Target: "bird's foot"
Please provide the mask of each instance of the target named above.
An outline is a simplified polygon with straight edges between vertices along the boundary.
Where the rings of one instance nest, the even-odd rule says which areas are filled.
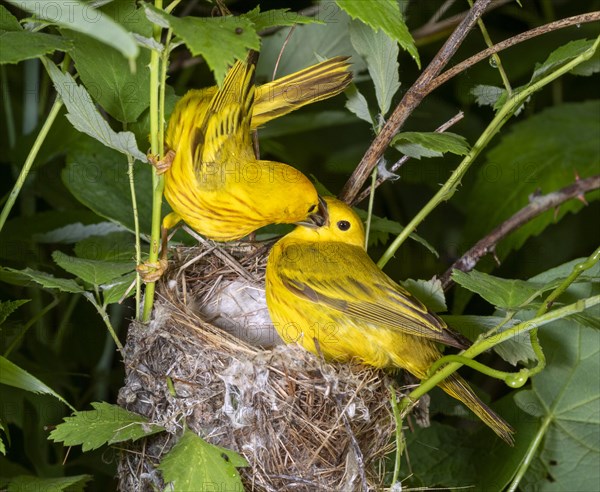
[[[146,283],[150,283],[155,282],[160,279],[167,269],[168,265],[168,260],[165,258],[161,258],[157,261],[153,262],[145,262],[141,264],[136,267],[137,272],[139,273],[142,280]]]
[[[171,167],[176,153],[172,150],[168,150],[164,157],[160,160],[157,155],[148,154],[147,157],[151,165],[155,168],[158,175],[161,175],[168,171]]]

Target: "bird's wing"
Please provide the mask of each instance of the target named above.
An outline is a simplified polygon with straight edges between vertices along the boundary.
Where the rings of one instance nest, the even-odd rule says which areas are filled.
[[[227,74],[222,86],[215,94],[210,102],[203,123],[197,127],[193,136],[192,151],[194,166],[197,175],[205,173],[216,173],[224,165],[228,163],[236,164],[246,162],[254,158],[250,129],[255,88],[254,83],[254,74],[255,64],[254,57],[250,55],[243,61],[237,61]]]
[[[314,247],[309,245],[294,251],[293,261],[281,261],[278,273],[284,286],[297,297],[340,312],[357,323],[366,323],[372,326],[379,326],[400,331],[407,334],[425,338],[459,348],[465,348],[471,344],[467,339],[449,329],[439,317],[432,313],[417,299],[382,272],[360,248],[336,242],[335,261],[323,259],[324,249],[318,242]],[[302,268],[298,265],[312,265],[307,268]]]

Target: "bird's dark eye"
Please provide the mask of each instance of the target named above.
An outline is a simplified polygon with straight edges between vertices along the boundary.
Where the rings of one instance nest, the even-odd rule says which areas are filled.
[[[349,221],[343,220],[341,220],[337,222],[337,227],[342,231],[346,231],[350,229],[351,225]]]
[[[309,207],[308,212],[309,214],[315,211],[315,210],[317,206],[318,205],[314,204]]]

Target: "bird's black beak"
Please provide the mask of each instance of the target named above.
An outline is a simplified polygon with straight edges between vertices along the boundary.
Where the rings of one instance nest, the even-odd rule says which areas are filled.
[[[317,211],[311,214],[305,221],[298,222],[295,224],[311,228],[318,228],[328,224],[329,220],[327,205],[323,198],[319,196],[319,203]]]

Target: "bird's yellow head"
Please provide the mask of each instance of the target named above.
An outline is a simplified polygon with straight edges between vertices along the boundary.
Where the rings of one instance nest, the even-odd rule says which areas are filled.
[[[317,242],[341,242],[364,248],[365,234],[362,222],[358,215],[347,205],[343,202],[332,197],[320,198],[319,211],[312,215],[309,221],[300,222],[297,227],[290,235],[298,239]]]

